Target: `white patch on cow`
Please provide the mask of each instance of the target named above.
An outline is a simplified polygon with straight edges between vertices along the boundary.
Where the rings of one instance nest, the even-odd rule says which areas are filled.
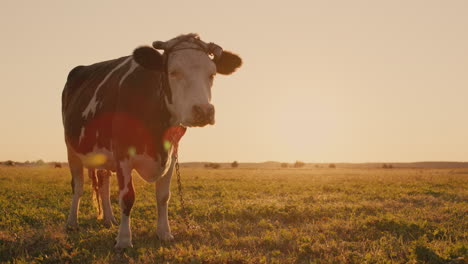
[[[73,198],[67,222],[67,225],[72,228],[77,227],[78,223],[78,213],[80,200],[83,193],[83,174],[82,176],[83,171],[82,170],[74,171],[72,169],[73,185]]]
[[[128,159],[124,160],[119,163],[121,168],[124,179],[124,189],[119,192],[119,201],[122,201],[123,197],[128,191],[128,183],[130,182],[131,176],[131,172],[132,168],[130,163]]]
[[[171,150],[167,161],[165,165],[162,167],[159,159],[155,160],[150,156],[145,153],[143,154],[137,154],[131,157],[131,161],[133,166],[138,173],[145,181],[150,182],[154,182],[161,178],[162,176],[166,174],[170,167],[171,162],[172,150]]]
[[[114,72],[122,67],[129,61],[133,58],[132,57],[128,57],[128,58],[118,65],[108,73],[105,77],[99,84],[96,88],[93,96],[87,107],[85,109],[82,114],[82,117],[86,119],[90,113],[93,114],[95,113],[98,103],[99,103],[96,98],[97,94],[97,93],[103,84],[107,82],[107,81]]]
[[[85,127],[82,127],[81,130],[79,138],[78,144],[80,144],[82,139],[84,138],[85,134]]]
[[[176,125],[191,126],[194,120],[193,113],[193,105],[205,105],[210,104],[211,98],[212,77],[216,72],[216,66],[204,52],[196,49],[182,49],[177,52],[177,48],[186,48],[193,44],[187,43],[183,43],[177,46],[176,50],[170,55],[168,68],[169,74],[169,81],[172,93],[173,104],[168,104],[168,108],[171,114],[171,121],[172,125]]]
[[[120,168],[122,172],[122,175],[124,179],[124,189],[119,191],[119,202],[121,210],[121,214],[120,225],[115,247],[118,248],[122,248],[133,247],[132,242],[132,236],[130,226],[130,216],[125,214],[123,210],[125,207],[123,198],[125,194],[129,192],[128,185],[131,179],[131,175],[132,167],[130,162],[127,158],[119,163]]]
[[[115,247],[118,248],[126,248],[133,247],[132,240],[132,236],[130,226],[130,217],[122,213],[120,221],[121,221],[117,238],[116,239],[116,243]]]
[[[125,80],[138,66],[138,65],[132,58],[131,63],[131,64],[128,71],[124,74],[119,83],[119,87],[122,86],[122,85]]]
[[[163,177],[156,182],[156,195],[158,214],[157,235],[161,240],[166,241],[173,239],[170,228],[168,218],[168,202],[170,198],[170,184],[173,171],[175,163],[171,163],[168,170]]]

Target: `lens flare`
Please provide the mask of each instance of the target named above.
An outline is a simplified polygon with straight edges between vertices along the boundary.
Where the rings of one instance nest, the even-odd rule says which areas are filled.
[[[172,144],[171,143],[169,140],[164,140],[163,145],[165,151],[168,152],[171,147]]]
[[[128,149],[128,153],[130,157],[134,156],[136,153],[136,148],[135,147],[131,147]]]
[[[106,155],[105,155],[101,153],[96,153],[98,154],[92,154],[87,156],[85,162],[84,162],[86,166],[95,167],[97,167],[102,165],[106,163],[107,159]]]

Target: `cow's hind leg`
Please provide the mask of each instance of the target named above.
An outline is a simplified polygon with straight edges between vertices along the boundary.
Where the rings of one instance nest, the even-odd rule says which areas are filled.
[[[78,217],[79,205],[81,197],[83,193],[84,176],[83,175],[83,167],[82,163],[76,155],[69,150],[68,153],[68,158],[72,179],[71,183],[72,187],[72,193],[73,193],[71,206],[67,222],[67,229],[76,229],[78,226]]]
[[[107,170],[98,170],[97,173],[99,193],[100,198],[101,197],[103,213],[103,218],[104,224],[106,227],[110,227],[113,225],[117,225],[117,222],[113,214],[110,199],[110,182],[111,172]]]
[[[127,161],[122,161],[117,168],[117,175],[119,186],[119,202],[121,210],[121,217],[119,231],[118,235],[116,239],[116,248],[124,248],[133,247],[132,242],[132,236],[130,226],[130,214],[132,207],[134,203],[135,195],[133,186],[131,173],[131,169]]]
[[[173,174],[174,162],[172,162],[171,166],[167,173],[161,178],[156,182],[156,195],[158,215],[157,234],[160,240],[164,241],[168,241],[173,239],[170,228],[168,220],[168,204],[170,197],[170,186],[172,174]]]
[[[99,190],[98,181],[97,173],[98,174],[94,168],[90,168],[89,170],[88,168],[88,175],[92,182],[93,192],[93,196],[92,194],[93,201],[97,210],[97,217],[99,220],[102,216],[102,212],[101,201]]]

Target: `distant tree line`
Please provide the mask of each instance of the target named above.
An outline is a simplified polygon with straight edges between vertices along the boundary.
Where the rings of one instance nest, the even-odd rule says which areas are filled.
[[[293,167],[294,168],[301,168],[305,166],[307,164],[301,161],[296,161],[296,162],[292,164],[284,163],[284,162],[280,164],[280,167],[283,168]],[[334,163],[330,163],[328,166],[328,168],[336,168],[336,165]],[[317,164],[316,163],[315,168],[321,168],[321,166]]]
[[[219,169],[221,166],[221,164],[217,163],[207,163],[203,166],[206,168]]]
[[[42,166],[49,165],[56,168],[62,168],[63,164],[64,163],[58,162],[46,162],[41,159],[34,161],[30,161],[20,162],[11,160],[3,161],[0,162],[0,165],[9,166]]]
[[[387,169],[392,169],[393,167],[393,165],[391,164],[384,164],[383,163],[382,168]]]
[[[205,163],[204,166],[205,168],[218,169],[222,167],[223,166],[219,163],[209,162],[210,163]],[[239,163],[238,161],[234,161],[230,164],[232,168],[237,168],[239,167]]]

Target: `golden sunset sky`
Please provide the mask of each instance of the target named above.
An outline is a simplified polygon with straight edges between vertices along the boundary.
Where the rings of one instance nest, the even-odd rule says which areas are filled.
[[[216,108],[216,126],[189,129],[181,142],[180,161],[282,161],[331,162],[464,161],[468,161],[468,1],[397,0],[387,1],[372,0],[282,1],[89,1],[2,1],[0,12],[1,55],[0,102],[0,160],[66,160],[61,113],[61,94],[68,72],[74,67],[129,55],[137,46],[150,44],[156,40],[168,40],[180,34],[194,32],[207,42],[214,42],[242,57],[245,65],[231,76],[217,76],[213,90],[213,102]]]

